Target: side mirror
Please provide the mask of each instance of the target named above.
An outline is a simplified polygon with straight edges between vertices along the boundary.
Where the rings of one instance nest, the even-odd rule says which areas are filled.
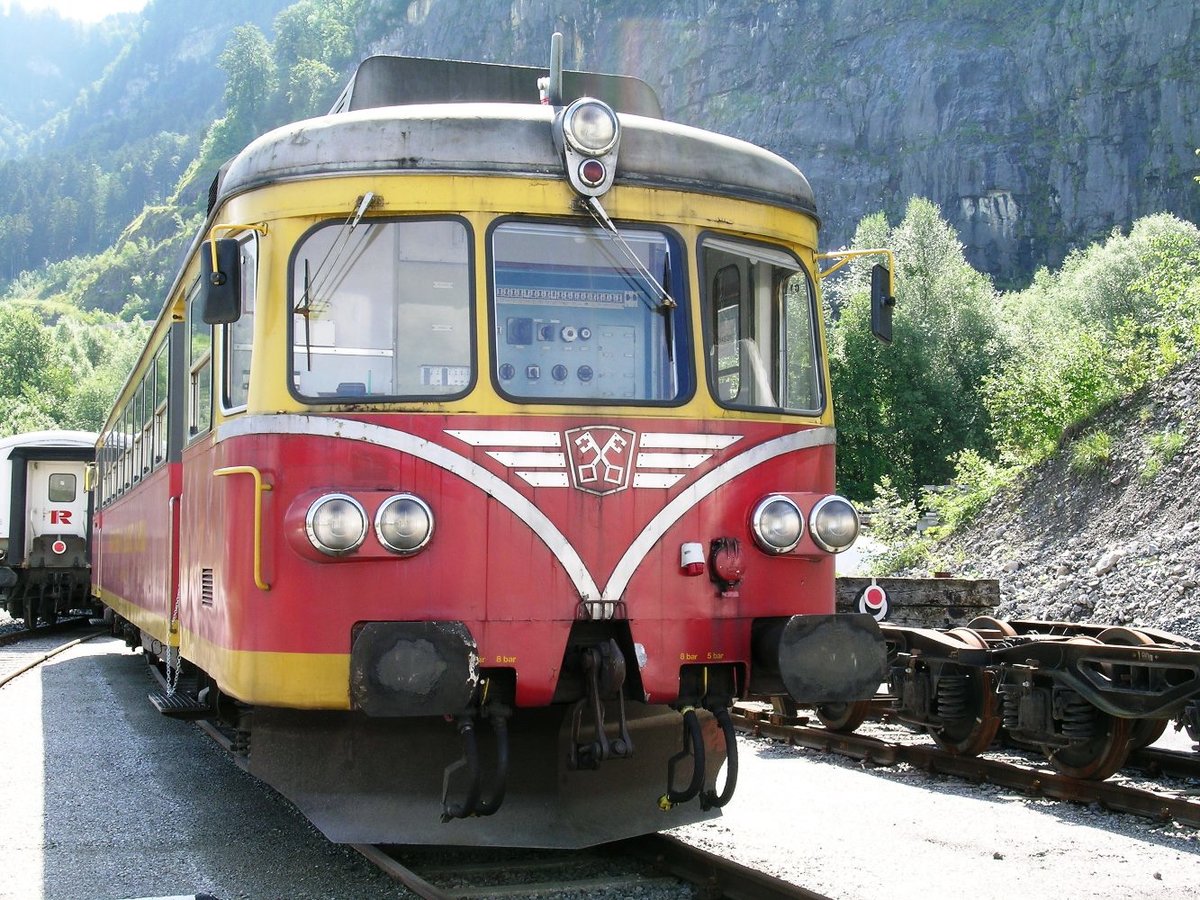
[[[889,293],[890,275],[887,268],[881,264],[877,264],[872,268],[871,287],[871,332],[879,340],[886,343],[892,343],[892,316],[896,298]]]
[[[241,316],[241,250],[239,240],[227,238],[204,243],[201,248],[201,308],[203,321],[208,324],[228,324],[236,322]]]

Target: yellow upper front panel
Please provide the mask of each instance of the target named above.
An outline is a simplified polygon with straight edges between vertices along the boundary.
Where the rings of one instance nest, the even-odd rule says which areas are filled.
[[[257,240],[257,298],[253,323],[253,373],[248,379],[248,412],[330,409],[330,404],[302,401],[290,391],[286,376],[290,366],[288,341],[293,254],[298,243],[320,223],[347,221],[367,194],[374,194],[366,219],[453,216],[469,225],[477,381],[468,395],[457,399],[379,404],[353,403],[355,410],[380,408],[484,414],[567,413],[579,411],[578,405],[516,402],[497,391],[488,375],[494,369],[489,344],[489,229],[507,216],[593,224],[581,211],[576,196],[563,181],[531,178],[400,174],[311,178],[252,190],[232,198],[216,215],[216,224],[265,223],[266,233]],[[624,227],[651,226],[668,230],[687,248],[684,275],[685,295],[677,299],[686,306],[693,339],[689,345],[699,384],[692,397],[681,405],[620,406],[622,414],[660,417],[781,419],[781,413],[732,410],[717,403],[706,384],[697,242],[701,240],[738,239],[775,246],[798,259],[815,286],[816,221],[805,214],[765,204],[678,191],[618,186],[601,199],[608,214]],[[191,259],[179,285],[191,285],[199,275],[198,259]],[[214,342],[213,372],[221,372],[226,365],[219,340]],[[831,415],[827,398],[821,411],[804,419],[829,425]],[[819,364],[824,382],[828,386],[827,361],[821,351]],[[820,321],[816,321],[816,347],[824,347]],[[340,397],[334,409],[348,406]],[[217,422],[223,417],[217,403]]]

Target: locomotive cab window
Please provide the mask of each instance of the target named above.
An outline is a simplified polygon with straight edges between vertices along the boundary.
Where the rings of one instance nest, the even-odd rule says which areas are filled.
[[[691,394],[691,377],[680,342],[684,336],[683,313],[664,304],[663,291],[674,297],[684,297],[677,242],[664,233],[647,229],[621,229],[622,241],[596,227],[507,221],[496,227],[492,235],[492,291],[496,382],[502,393],[518,399],[645,403],[678,403]]]
[[[820,359],[818,354],[815,298],[810,279],[795,258],[781,249],[711,237],[701,241],[704,316],[708,335],[708,357],[710,385],[718,402],[726,407],[819,413],[824,405]]]
[[[442,399],[464,395],[473,382],[471,335],[469,233],[460,220],[362,220],[355,223],[340,221],[321,224],[302,238],[294,253],[291,270],[291,386],[298,398],[319,402],[349,402],[388,399]]]

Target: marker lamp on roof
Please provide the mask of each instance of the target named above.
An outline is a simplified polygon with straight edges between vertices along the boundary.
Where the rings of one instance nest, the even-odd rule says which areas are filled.
[[[610,189],[614,181],[620,138],[620,124],[616,113],[610,106],[600,100],[584,97],[574,101],[554,117],[553,132],[555,144],[562,156],[565,172],[574,190],[585,197],[599,197]]]
[[[619,137],[619,127],[617,118],[612,109],[600,101],[586,98],[582,98],[571,104],[564,115],[564,135],[567,141],[574,149],[583,154],[596,157],[606,154],[615,147]]]

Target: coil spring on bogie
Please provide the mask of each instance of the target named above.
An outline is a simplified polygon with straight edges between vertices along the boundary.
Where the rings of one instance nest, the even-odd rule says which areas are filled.
[[[1005,690],[1003,694],[1003,722],[1004,728],[1010,731],[1018,731],[1020,726],[1020,712],[1021,696],[1017,690]]]
[[[1062,734],[1070,738],[1083,740],[1090,739],[1095,732],[1096,709],[1078,694],[1072,691],[1062,691]]]
[[[938,679],[937,696],[938,716],[944,720],[959,720],[967,718],[969,714],[969,694],[970,686],[967,676],[961,675],[943,675]]]

